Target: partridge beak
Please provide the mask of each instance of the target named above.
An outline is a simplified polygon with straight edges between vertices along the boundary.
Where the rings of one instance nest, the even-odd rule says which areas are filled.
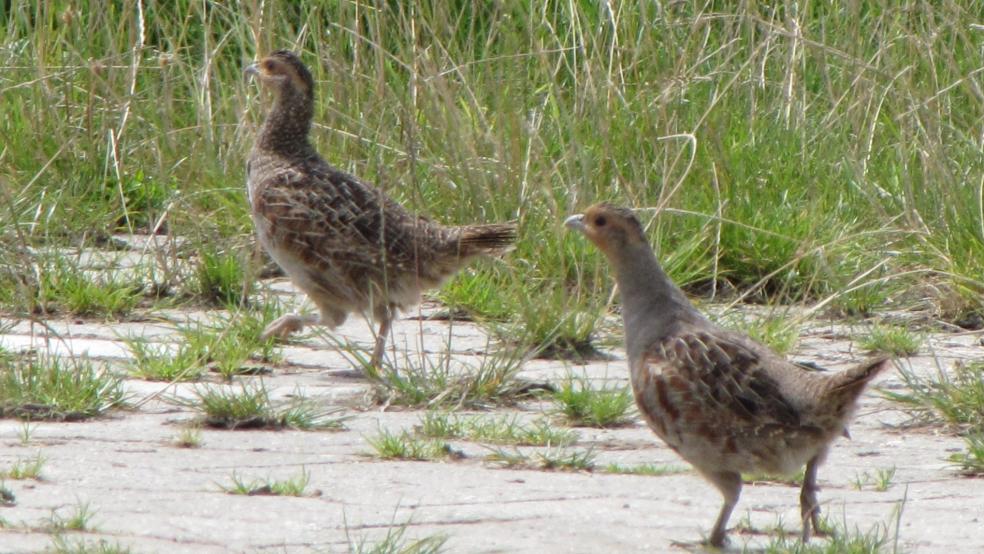
[[[567,218],[564,223],[565,226],[570,229],[579,231],[584,232],[586,228],[584,222],[584,217],[581,213],[576,215],[573,215]]]
[[[243,76],[244,80],[248,81],[251,77],[259,75],[259,68],[257,63],[253,63],[245,67],[243,71]]]

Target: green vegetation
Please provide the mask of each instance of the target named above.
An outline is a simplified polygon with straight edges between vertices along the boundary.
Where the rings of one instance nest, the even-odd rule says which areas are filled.
[[[217,372],[228,381],[237,375],[257,373],[257,368],[246,365],[249,360],[271,363],[279,360],[278,350],[273,338],[264,340],[259,337],[266,324],[274,319],[277,308],[275,304],[268,304],[259,309],[235,309],[227,314],[220,314],[209,324],[194,323],[178,328],[181,339],[177,345],[154,343],[142,338],[125,339],[133,358],[129,363],[131,374],[144,379],[160,381],[197,381],[209,370]]]
[[[299,476],[282,480],[273,480],[269,479],[245,481],[233,471],[231,486],[219,486],[226,494],[255,496],[259,495],[276,496],[306,496],[306,490],[310,480],[310,473],[303,469]]]
[[[379,431],[377,435],[366,439],[377,457],[388,460],[392,459],[422,461],[439,460],[462,456],[462,454],[452,449],[447,442],[437,439],[426,439],[419,438],[410,433],[403,431],[397,434],[384,429]]]
[[[830,517],[821,516],[820,527],[826,535],[823,540],[814,540],[805,544],[798,539],[798,528],[786,529],[782,520],[778,521],[775,528],[768,533],[772,538],[763,548],[747,549],[742,548],[742,552],[762,552],[768,554],[900,554],[906,551],[899,547],[898,529],[904,502],[904,500],[895,507],[894,521],[890,523],[877,523],[867,530],[862,530],[857,527],[850,528],[846,521],[833,521]],[[738,527],[751,527],[747,523],[743,522]]]
[[[558,405],[558,409],[572,425],[592,427],[615,427],[627,424],[631,417],[631,410],[634,405],[632,393],[627,387],[606,387],[599,389],[592,388],[587,379],[569,376],[555,394],[554,398]]]
[[[866,471],[856,476],[852,484],[858,490],[863,490],[866,486],[878,492],[884,492],[891,488],[896,472],[896,467],[888,468],[877,468],[873,474]]]
[[[130,554],[132,550],[115,542],[110,542],[105,540],[93,541],[87,541],[83,539],[70,539],[61,534],[57,534],[52,541],[52,545],[44,552],[50,552],[53,554]]]
[[[786,354],[793,350],[799,338],[799,327],[786,318],[778,315],[770,315],[763,317],[749,317],[739,311],[730,311],[719,323],[726,327],[748,335],[759,342],[768,346],[780,354]]]
[[[645,464],[631,466],[627,466],[616,463],[610,463],[598,470],[605,473],[631,475],[656,476],[674,475],[690,473],[690,469],[681,466],[667,465]]]
[[[984,474],[984,362],[975,361],[967,363],[958,362],[949,372],[940,367],[935,376],[921,377],[909,369],[901,369],[900,376],[909,391],[900,393],[888,391],[882,391],[886,397],[907,406],[914,411],[917,417],[929,422],[943,423],[964,437],[968,451],[951,455],[950,459],[966,472],[972,474]]]
[[[418,431],[421,435],[432,438],[449,439],[462,439],[491,444],[506,444],[524,446],[568,446],[576,442],[578,435],[573,431],[552,428],[546,420],[539,419],[527,425],[522,424],[516,416],[488,417],[475,416],[471,417],[462,417],[447,413],[434,411],[424,414]]]
[[[184,427],[173,440],[173,445],[179,448],[198,448],[203,445],[202,433],[201,429],[197,427]]]
[[[187,281],[198,299],[225,304],[244,302],[252,266],[242,164],[261,114],[258,90],[240,77],[243,64],[274,48],[293,48],[311,67],[319,87],[314,142],[337,166],[381,185],[398,200],[445,223],[519,220],[521,241],[503,262],[482,263],[448,283],[442,297],[505,330],[508,338],[547,355],[587,354],[609,302],[611,283],[600,254],[563,230],[563,217],[598,199],[663,210],[643,212],[644,223],[672,278],[699,293],[736,290],[747,299],[820,302],[847,313],[866,314],[893,302],[934,301],[953,322],[984,310],[984,203],[978,32],[966,25],[980,13],[975,0],[797,4],[739,3],[531,3],[389,2],[368,11],[356,3],[314,2],[303,10],[268,2],[231,6],[182,0],[166,9],[123,0],[103,9],[84,9],[67,3],[15,1],[0,9],[4,117],[0,126],[0,307],[25,312],[54,308],[104,317],[123,317],[143,290],[125,279],[74,282],[58,271],[56,295],[41,252],[104,244],[113,232],[169,233],[187,239],[187,246],[154,262],[169,286]],[[190,277],[175,270],[177,257],[194,253]],[[900,293],[929,280],[922,299]]]
[[[889,354],[900,357],[908,357],[917,353],[923,341],[916,333],[902,326],[875,325],[870,330],[869,334],[859,340],[859,346],[865,350],[875,353]]]
[[[392,363],[384,357],[381,369],[371,366],[367,355],[357,346],[329,337],[354,367],[361,369],[374,384],[374,395],[377,402],[386,405],[437,408],[483,408],[505,405],[514,405],[519,401],[532,395],[545,387],[519,379],[517,375],[526,357],[522,350],[510,349],[484,355],[477,363],[454,361],[448,351],[436,356],[423,352],[403,352],[399,363]]]
[[[342,428],[342,418],[332,417],[336,410],[322,408],[320,404],[297,393],[283,401],[271,400],[268,390],[263,383],[241,383],[238,388],[231,386],[195,386],[191,399],[175,398],[173,402],[202,413],[201,423],[209,427],[224,429],[255,429],[259,428],[313,430],[337,430]]]
[[[596,468],[595,461],[595,454],[592,449],[585,450],[571,449],[560,447],[551,447],[534,451],[528,454],[517,449],[507,450],[500,448],[496,448],[484,459],[491,463],[514,469],[536,469],[552,471],[592,471]]]
[[[439,534],[417,539],[413,539],[406,537],[409,522],[401,525],[397,525],[387,528],[386,533],[380,540],[372,541],[365,537],[358,540],[349,539],[349,545],[348,550],[349,554],[438,554],[444,551],[444,545],[447,541],[447,536]]]
[[[956,363],[950,371],[940,368],[935,376],[922,377],[910,369],[902,367],[899,374],[908,390],[904,392],[883,391],[886,397],[906,405],[918,416],[928,421],[945,423],[959,430],[976,430],[984,433],[984,362]]]
[[[0,471],[0,479],[8,479],[19,480],[26,479],[41,480],[41,471],[46,461],[39,451],[36,456],[30,459],[19,459],[15,461],[9,469]]]
[[[95,513],[87,502],[79,502],[76,506],[69,511],[67,515],[60,514],[53,510],[47,523],[48,529],[56,533],[67,531],[90,531],[95,530],[92,524],[92,519]]]
[[[109,410],[123,405],[125,397],[121,379],[103,367],[96,367],[88,359],[80,358],[65,360],[52,356],[29,359],[0,360],[0,417],[15,417],[23,419],[43,419],[73,421],[99,416]]]

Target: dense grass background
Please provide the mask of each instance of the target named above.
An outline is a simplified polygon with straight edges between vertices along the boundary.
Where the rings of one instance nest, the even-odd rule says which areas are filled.
[[[511,323],[505,332],[529,343],[578,348],[587,342],[609,297],[611,282],[597,252],[562,230],[562,218],[600,199],[660,209],[642,213],[670,274],[697,294],[736,293],[759,301],[820,303],[852,315],[889,307],[926,307],[955,322],[981,310],[984,275],[984,91],[984,5],[977,0],[925,1],[672,2],[476,2],[457,0],[413,2],[221,2],[199,1],[34,2],[15,0],[0,4],[0,300],[9,309],[31,309],[46,266],[36,259],[39,246],[95,246],[112,233],[155,230],[185,236],[211,252],[237,252],[247,260],[252,236],[244,193],[244,159],[263,111],[257,88],[241,79],[243,66],[273,48],[298,50],[320,83],[314,142],[329,161],[386,189],[403,203],[446,223],[518,219],[523,230],[520,246],[504,263],[482,265],[460,275],[442,290],[444,300]]]

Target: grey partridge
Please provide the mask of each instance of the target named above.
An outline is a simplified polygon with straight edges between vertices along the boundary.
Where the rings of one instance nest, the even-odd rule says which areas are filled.
[[[445,226],[410,213],[379,189],[328,164],[308,140],[314,112],[315,86],[311,73],[294,53],[282,50],[274,52],[244,70],[247,76],[253,76],[272,93],[273,103],[256,138],[247,163],[247,187],[252,216],[259,242],[301,291],[318,307],[318,316],[283,315],[265,328],[264,337],[285,337],[311,323],[335,328],[352,312],[365,313],[380,323],[370,364],[378,368],[384,352],[386,338],[396,311],[417,305],[422,291],[436,286],[475,257],[503,253],[516,239],[516,224]]]
[[[721,328],[704,317],[665,274],[648,243],[641,224],[629,209],[600,204],[566,220],[566,226],[579,231],[600,249],[612,266],[620,294],[631,383],[638,408],[653,431],[722,493],[724,501],[708,541],[713,547],[725,544],[727,522],[742,490],[742,473],[755,472],[790,475],[806,464],[800,499],[804,543],[818,529],[817,470],[833,440],[844,433],[865,385],[889,363],[885,358],[868,361],[840,373],[826,374],[809,370],[791,362],[744,335]]]

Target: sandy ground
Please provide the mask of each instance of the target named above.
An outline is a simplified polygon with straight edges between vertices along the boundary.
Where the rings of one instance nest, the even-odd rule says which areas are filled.
[[[36,552],[52,546],[51,520],[70,516],[84,505],[91,514],[91,531],[65,533],[70,541],[119,543],[137,552],[349,552],[405,527],[404,540],[444,535],[446,552],[682,552],[708,532],[722,500],[716,490],[690,470],[661,476],[509,469],[485,460],[491,449],[478,443],[452,442],[464,458],[437,462],[379,461],[366,441],[381,430],[413,430],[423,410],[383,409],[365,402],[369,385],[323,335],[307,334],[283,349],[284,361],[261,379],[274,395],[302,394],[345,410],[345,429],[337,432],[203,430],[200,448],[176,448],[173,440],[196,415],[164,399],[188,393],[189,388],[128,378],[125,384],[139,408],[80,423],[36,422],[24,443],[22,421],[0,420],[0,469],[40,455],[44,460],[41,480],[5,480],[17,504],[0,508],[0,552]],[[820,472],[822,507],[835,523],[853,532],[886,533],[903,552],[984,553],[984,480],[959,476],[946,457],[963,448],[963,441],[935,429],[899,428],[908,417],[874,391],[867,391],[850,440],[839,440]],[[210,314],[173,311],[154,321],[107,324],[53,318],[46,326],[4,319],[0,346],[11,351],[33,350],[118,363],[131,356],[119,337],[140,335],[175,342],[175,322]],[[777,525],[798,533],[798,487],[774,483],[747,484],[732,519],[731,550],[758,550],[776,536]],[[648,463],[688,468],[637,419],[629,427],[607,430],[579,428],[575,451],[592,450],[599,467],[613,462],[629,466]],[[481,329],[469,323],[401,319],[390,342],[400,352],[434,355],[449,351],[457,361],[479,360],[489,342]],[[828,322],[806,328],[793,357],[840,370],[863,356],[848,338],[853,331]],[[613,348],[610,360],[577,365],[566,361],[532,360],[525,364],[521,377],[557,383],[571,373],[588,376],[598,385],[628,385],[623,350]],[[902,363],[916,371],[930,372],[982,354],[978,335],[931,335],[920,354]],[[308,497],[230,495],[222,491],[235,475],[245,480],[293,478],[309,472]],[[369,347],[372,338],[364,321],[352,317],[335,335]],[[551,416],[549,403],[534,402],[485,414],[514,414],[526,420]],[[901,386],[896,370],[883,373],[876,385],[888,389]],[[886,490],[875,490],[875,474],[895,470]]]

